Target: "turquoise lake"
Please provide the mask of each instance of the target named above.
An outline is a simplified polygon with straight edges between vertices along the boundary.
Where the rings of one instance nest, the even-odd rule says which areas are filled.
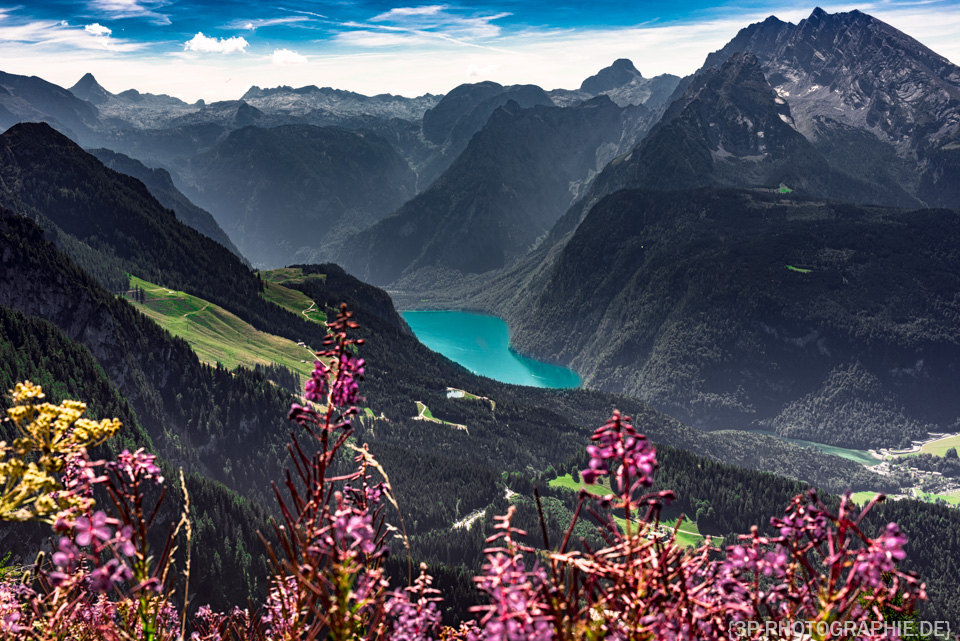
[[[507,324],[499,317],[460,311],[408,311],[401,314],[421,342],[429,348],[447,357],[475,373],[506,383],[548,388],[571,388],[580,386],[580,378],[575,372],[567,368],[537,361],[514,353],[509,348],[509,332]]]

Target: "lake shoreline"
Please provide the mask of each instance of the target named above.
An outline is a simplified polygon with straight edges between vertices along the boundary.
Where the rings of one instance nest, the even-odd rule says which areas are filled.
[[[537,360],[523,355],[510,347],[510,332],[508,324],[501,318],[493,314],[459,310],[401,310],[400,315],[423,344],[475,373],[504,383],[558,389],[581,387],[582,380],[576,372],[566,367]]]

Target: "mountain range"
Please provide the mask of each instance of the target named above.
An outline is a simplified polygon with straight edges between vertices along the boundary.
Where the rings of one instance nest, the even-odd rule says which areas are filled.
[[[327,333],[323,322],[345,301],[356,312],[367,373],[356,434],[389,470],[417,558],[431,563],[460,596],[445,616],[456,619],[472,605],[470,574],[478,569],[491,518],[470,532],[453,526],[469,515],[504,509],[514,491],[518,526],[538,528],[532,487],[569,512],[576,497],[548,483],[583,467],[582,445],[615,406],[630,414],[659,447],[678,513],[697,514],[701,533],[742,535],[810,482],[833,494],[851,490],[908,494],[954,478],[940,471],[919,483],[909,459],[884,462],[883,475],[858,462],[942,432],[960,433],[960,68],[891,26],[859,11],[829,14],[818,8],[797,25],[772,18],[747,27],[689,77],[646,77],[627,59],[619,59],[570,90],[483,82],[464,84],[444,95],[368,96],[322,86],[251,88],[237,100],[189,104],[170,96],[107,90],[89,73],[68,90],[35,77],[0,73],[0,321],[3,384],[33,376],[57,398],[89,396],[95,414],[119,414],[130,427],[122,446],[152,448],[169,471],[182,465],[198,509],[200,539],[230,541],[222,556],[200,555],[199,583],[224,608],[265,591],[257,531],[275,509],[269,481],[281,478],[290,428],[283,418]],[[397,309],[483,310],[508,320],[513,350],[578,371],[583,389],[544,390],[503,384],[468,371],[421,345]],[[906,500],[877,512],[900,521],[917,542],[906,563],[925,572],[933,599],[925,614],[959,622],[960,511]],[[0,527],[0,542],[21,554],[26,542]],[[282,364],[265,351],[267,343],[291,350]],[[563,537],[550,513],[550,539]]]

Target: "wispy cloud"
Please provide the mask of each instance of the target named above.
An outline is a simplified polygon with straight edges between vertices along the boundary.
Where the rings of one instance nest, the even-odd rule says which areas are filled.
[[[305,56],[301,55],[294,51],[284,48],[274,50],[271,58],[272,64],[279,66],[293,66],[306,64],[308,60]]]
[[[167,5],[167,0],[90,0],[88,6],[90,10],[111,19],[132,18],[143,18],[159,25],[171,25],[170,17],[155,10]]]
[[[493,22],[512,15],[508,12],[490,13],[469,13],[449,5],[429,5],[417,7],[399,7],[374,16],[365,22],[346,22],[341,25],[345,29],[336,35],[336,41],[354,46],[373,47],[408,45],[418,45],[439,41],[474,47],[488,47],[484,43],[501,35],[502,27]]]
[[[395,8],[387,12],[377,15],[370,19],[374,22],[381,21],[389,21],[406,19],[412,16],[418,17],[429,16],[435,16],[442,13],[449,8],[449,5],[430,5],[430,6]]]
[[[193,38],[184,44],[184,51],[204,53],[213,53],[226,54],[242,52],[250,45],[244,37],[236,36],[227,38],[207,37],[202,32],[198,32]]]
[[[98,50],[112,52],[133,52],[141,49],[144,45],[127,39],[112,38],[110,29],[97,23],[89,24],[85,26],[72,26],[65,20],[37,20],[17,17],[12,9],[0,10],[0,42],[23,45],[27,44],[39,49],[38,53],[42,52],[57,55],[76,50]]]
[[[271,18],[245,19],[236,19],[223,26],[227,29],[240,29],[252,31],[266,27],[285,25],[296,25],[296,24],[310,21],[312,18],[305,15],[299,16],[291,16]]]

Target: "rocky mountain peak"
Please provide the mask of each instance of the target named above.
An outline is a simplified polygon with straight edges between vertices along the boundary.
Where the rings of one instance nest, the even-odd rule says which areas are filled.
[[[612,65],[601,70],[595,75],[585,79],[581,85],[580,90],[593,94],[597,94],[621,87],[637,80],[642,80],[643,77],[630,60],[622,58],[614,61]]]
[[[815,136],[814,118],[827,117],[872,132],[881,140],[905,151],[958,135],[960,127],[960,68],[912,38],[880,20],[859,11],[830,14],[818,8],[798,24],[785,23],[772,17],[744,29],[722,49],[708,56],[705,66],[717,66],[736,52],[748,51],[757,57],[765,75],[780,97],[790,103],[799,130],[809,136]]]
[[[785,101],[779,97],[766,80],[757,57],[748,52],[736,52],[719,68],[710,68],[696,77],[681,99],[674,103],[664,115],[663,123],[678,119],[686,121],[691,131],[700,131],[712,153],[724,156],[746,157],[763,156],[772,150],[794,142],[797,137],[789,107]]]
[[[98,83],[93,74],[88,72],[70,89],[71,93],[78,98],[92,103],[96,105],[101,105],[114,96]]]

